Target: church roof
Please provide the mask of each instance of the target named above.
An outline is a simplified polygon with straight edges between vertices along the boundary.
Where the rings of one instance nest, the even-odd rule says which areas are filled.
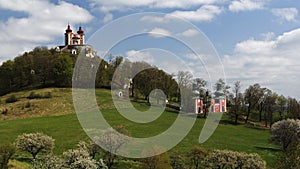
[[[72,28],[71,30],[69,23],[66,30],[66,33],[71,32],[72,32]]]
[[[83,34],[85,32],[81,29],[83,28],[80,26],[78,31],[76,32],[79,34]]]

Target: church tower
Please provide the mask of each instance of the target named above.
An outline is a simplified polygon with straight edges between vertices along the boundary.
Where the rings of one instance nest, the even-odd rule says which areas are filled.
[[[80,38],[80,45],[84,45],[84,31],[83,31],[81,26],[80,26],[78,31],[77,32]]]
[[[72,34],[72,28],[71,30],[69,23],[68,26],[66,30],[65,31],[65,46],[70,45],[72,45],[72,36],[73,32]]]

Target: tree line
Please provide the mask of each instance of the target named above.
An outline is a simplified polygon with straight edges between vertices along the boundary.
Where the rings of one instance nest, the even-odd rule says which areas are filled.
[[[72,87],[72,81],[78,82],[76,87],[88,87],[92,84],[97,88],[109,88],[119,90],[128,90],[131,98],[143,98],[149,102],[149,95],[153,89],[161,89],[171,103],[181,106],[183,111],[190,112],[194,112],[194,104],[193,97],[198,96],[207,101],[208,108],[209,102],[213,92],[208,90],[207,83],[203,78],[195,77],[188,71],[179,71],[175,74],[169,74],[164,71],[145,62],[132,62],[120,56],[115,57],[110,54],[107,60],[104,60],[99,57],[78,57],[78,54],[72,54],[68,51],[62,51],[58,52],[54,49],[49,49],[46,47],[36,47],[35,49],[22,55],[17,57],[13,60],[9,60],[3,63],[0,67],[0,95],[15,91],[27,89],[47,87]],[[300,116],[300,104],[297,99],[280,95],[270,89],[261,86],[257,83],[249,86],[242,92],[242,83],[237,81],[231,86],[225,83],[225,79],[219,79],[217,83],[220,83],[227,100],[228,114],[235,124],[242,120],[246,123],[251,122],[258,122],[270,127],[275,122],[279,120],[290,118],[298,119]],[[74,67],[78,58],[80,61],[80,66],[74,73]]]

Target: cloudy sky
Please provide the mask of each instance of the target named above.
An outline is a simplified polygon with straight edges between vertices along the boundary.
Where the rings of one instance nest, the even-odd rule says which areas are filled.
[[[57,0],[0,0],[0,63],[32,49],[37,46],[47,46],[51,47],[63,44],[63,34],[69,22],[75,31],[81,24],[86,34],[86,39],[90,38],[97,30],[119,18],[130,14],[146,12],[156,12],[165,13],[165,16],[146,16],[140,19],[141,23],[153,23],[152,28],[146,31],[153,33],[153,39],[148,43],[158,44],[157,39],[162,40],[161,36],[194,37],[199,36],[199,29],[202,38],[204,35],[209,39],[216,50],[224,67],[225,76],[228,84],[239,79],[245,88],[250,84],[258,83],[275,91],[280,94],[300,98],[300,19],[299,15],[300,5],[299,0],[171,0],[167,1],[157,0]],[[113,54],[121,54],[131,59],[142,58],[150,62],[154,60],[150,50],[142,50],[142,46],[138,48],[126,48],[116,47]],[[180,17],[193,24],[197,29],[190,27],[180,30],[174,30],[176,26],[170,29],[159,24],[168,20],[169,16]],[[204,60],[210,57],[208,53],[197,56],[187,51],[179,54],[192,61],[186,65],[195,65],[195,57]],[[160,51],[171,61],[172,54],[168,53],[167,47]],[[152,50],[156,55],[159,50]],[[173,51],[179,50],[174,47]],[[122,30],[123,26],[117,29]]]

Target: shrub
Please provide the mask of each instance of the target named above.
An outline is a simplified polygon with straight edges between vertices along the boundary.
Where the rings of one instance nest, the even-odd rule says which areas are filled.
[[[8,103],[13,103],[18,101],[17,97],[14,95],[12,95],[6,99],[5,102]]]
[[[8,163],[11,157],[14,155],[15,151],[15,147],[11,144],[2,144],[4,145],[0,145],[0,169],[8,169]]]
[[[204,160],[207,154],[207,152],[204,148],[196,146],[192,148],[188,154],[188,155],[190,158],[191,163],[194,168],[197,169],[200,167],[201,163],[203,163]]]
[[[82,144],[80,143],[78,148],[76,149],[71,149],[63,153],[63,159],[61,168],[76,169],[86,169],[86,168],[90,169],[107,168],[107,167],[103,162],[101,158],[100,161],[97,161],[91,158],[88,151],[87,151],[86,147],[82,147]]]
[[[262,169],[266,168],[266,163],[261,158],[258,154],[252,154],[242,153],[226,150],[214,150],[213,152],[209,154],[205,160],[205,164],[207,165],[207,168],[213,168],[211,169],[220,168],[234,168],[253,169]]]
[[[32,169],[42,169],[40,168],[47,169],[108,169],[101,158],[99,161],[97,161],[91,158],[88,151],[87,150],[87,144],[84,142],[80,142],[77,149],[71,149],[63,153],[63,157],[59,158],[51,154],[46,155],[41,158],[34,161]]]
[[[52,98],[52,93],[50,92],[45,93],[41,94],[33,92],[32,91],[29,95],[28,97],[27,95],[27,99],[39,99],[48,98]]]
[[[6,107],[5,109],[1,111],[1,114],[6,115],[8,114],[8,109]]]
[[[182,154],[178,152],[172,152],[170,155],[170,165],[171,165],[173,169],[187,169],[187,166],[185,164],[185,160],[184,156],[180,155]]]
[[[54,147],[54,139],[51,137],[41,133],[31,133],[27,134],[25,133],[23,134],[18,136],[16,140],[16,146],[18,150],[24,151],[29,153],[32,155],[33,159],[35,159],[37,154],[41,152],[46,153],[47,153],[51,152]]]
[[[300,168],[300,159],[299,161],[300,153],[300,145],[296,143],[291,143],[288,147],[286,151],[282,152],[279,156],[277,160],[277,166],[276,168],[280,169],[284,168],[285,169],[295,169]]]
[[[286,150],[290,143],[295,142],[300,142],[300,120],[288,119],[286,120],[282,120],[275,123],[273,125],[271,129],[271,135],[272,133],[271,140],[278,144],[280,144],[283,148],[283,150]]]
[[[33,164],[31,169],[61,169],[62,167],[62,159],[59,158],[51,154],[49,154],[37,160],[35,160]]]
[[[171,169],[170,161],[169,156],[167,153],[167,152],[157,155],[154,155],[160,152],[163,152],[163,149],[160,147],[154,146],[153,148],[147,151],[143,151],[144,155],[148,156],[148,157],[141,160],[142,162],[142,168],[147,169]]]
[[[31,107],[31,103],[29,102],[27,102],[24,107],[26,108],[30,108]]]
[[[47,92],[44,96],[44,98],[52,98],[52,93],[51,92]]]

